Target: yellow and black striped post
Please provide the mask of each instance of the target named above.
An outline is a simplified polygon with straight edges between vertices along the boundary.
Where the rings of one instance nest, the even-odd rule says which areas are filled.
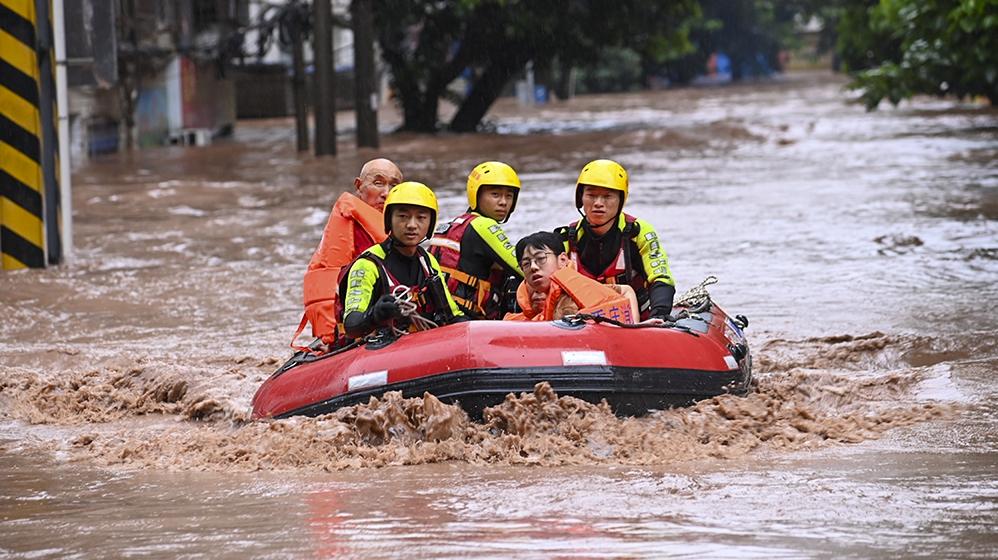
[[[0,251],[3,269],[39,267],[60,262],[62,257],[59,231],[59,189],[57,171],[58,146],[54,118],[55,95],[52,62],[52,37],[49,16],[49,0],[0,0]]]

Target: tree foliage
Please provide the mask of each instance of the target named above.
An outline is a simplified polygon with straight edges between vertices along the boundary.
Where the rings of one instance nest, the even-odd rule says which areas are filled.
[[[888,30],[871,25],[871,19],[879,0],[840,0],[822,9],[822,15],[826,22],[826,29],[834,29],[836,34],[834,47],[844,70],[853,73],[875,67],[886,61],[898,61],[902,55],[900,41]]]
[[[594,64],[583,66],[577,77],[577,91],[581,93],[596,92],[622,92],[636,90],[642,83],[642,64],[641,56],[633,50],[625,48],[606,48],[600,54]]]
[[[874,109],[884,97],[895,104],[915,94],[954,95],[959,97],[985,95],[994,105],[998,99],[998,0],[882,0],[869,9],[867,28],[840,28],[839,33],[854,44],[885,36],[898,47],[898,52],[880,52],[881,61],[858,74],[851,87],[862,89],[862,98],[868,109]]]
[[[655,53],[684,41],[683,23],[697,10],[696,0],[661,2],[646,0],[566,0],[553,2],[528,0],[375,0],[375,21],[383,56],[390,69],[404,118],[403,129],[426,132],[436,130],[440,100],[447,97],[459,105],[447,128],[461,132],[474,130],[510,80],[521,72],[528,60],[544,67],[557,59],[561,65],[578,65],[597,58],[604,50],[613,47],[629,47],[639,52]],[[447,88],[462,74],[470,79],[470,88],[462,93]]]

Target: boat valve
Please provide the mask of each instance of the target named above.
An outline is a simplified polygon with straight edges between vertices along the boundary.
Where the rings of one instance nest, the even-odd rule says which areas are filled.
[[[739,327],[739,328],[744,329],[749,325],[749,321],[747,317],[743,315],[739,314],[734,316],[734,320]]]

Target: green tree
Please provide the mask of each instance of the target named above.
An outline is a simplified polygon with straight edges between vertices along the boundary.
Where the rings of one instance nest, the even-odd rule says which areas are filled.
[[[825,30],[834,30],[835,38],[833,45],[843,70],[854,73],[877,66],[885,61],[899,61],[902,53],[900,41],[889,30],[870,25],[879,0],[840,0],[821,9],[820,16],[826,21]]]
[[[641,57],[635,51],[625,48],[607,48],[601,52],[595,64],[584,66],[578,74],[578,89],[579,93],[602,92],[620,92],[636,90],[643,86],[642,78]]]
[[[899,45],[900,56],[891,57],[857,75],[852,87],[862,90],[862,98],[868,109],[875,109],[884,97],[895,104],[916,94],[953,95],[960,97],[983,95],[994,104],[998,101],[998,0],[882,0],[870,12],[868,33],[887,35]],[[848,29],[840,29],[840,33],[862,36],[865,31],[852,32]]]
[[[695,0],[660,2],[653,0],[573,0],[551,1],[519,0],[376,0],[375,20],[379,33],[378,42],[390,70],[404,119],[402,129],[425,132],[436,130],[440,99],[449,98],[459,105],[447,128],[460,133],[475,130],[488,110],[511,79],[520,73],[527,62],[532,61],[538,66],[549,66],[557,58],[559,66],[581,65],[597,59],[604,50],[613,47],[629,47],[641,53],[683,41],[683,22],[698,9]],[[468,92],[455,93],[447,88],[462,74],[471,78]]]

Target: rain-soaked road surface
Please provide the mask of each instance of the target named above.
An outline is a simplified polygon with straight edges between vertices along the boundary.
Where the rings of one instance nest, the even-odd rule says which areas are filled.
[[[295,156],[290,122],[241,123],[234,141],[199,149],[161,149],[91,161],[75,174],[77,253],[70,267],[0,274],[0,558],[89,557],[658,557],[996,557],[998,547],[998,198],[998,112],[977,106],[928,99],[871,114],[848,102],[838,77],[801,74],[758,85],[579,98],[568,104],[525,110],[503,103],[490,115],[498,135],[384,138],[381,152],[358,152],[345,142],[336,160]],[[641,419],[616,419],[595,406],[576,410],[550,394],[523,397],[518,433],[470,423],[456,411],[434,415],[432,431],[449,437],[425,442],[428,426],[399,421],[403,409],[419,420],[423,402],[391,400],[330,418],[246,424],[248,402],[259,383],[289,355],[286,344],[299,318],[300,279],[331,204],[366,159],[382,154],[396,160],[408,177],[438,188],[444,218],[462,211],[464,176],[485,158],[508,161],[522,174],[523,193],[507,230],[515,237],[571,221],[573,181],[583,163],[601,156],[619,160],[632,174],[628,211],[651,221],[664,239],[681,292],[712,273],[721,279],[711,293],[727,310],[748,315],[759,387],[747,398],[727,397]]]

